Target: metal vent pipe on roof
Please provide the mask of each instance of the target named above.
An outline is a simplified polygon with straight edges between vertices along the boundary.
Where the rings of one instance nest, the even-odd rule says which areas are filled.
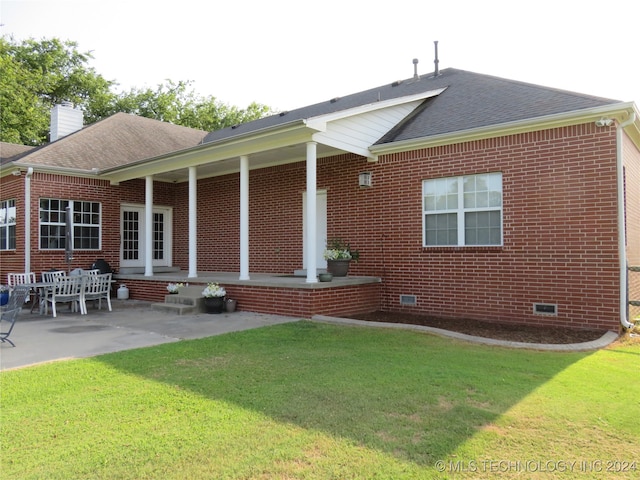
[[[438,52],[438,41],[434,41],[435,51],[435,56],[434,61],[435,67],[434,72],[434,76],[438,76],[439,74],[439,70],[438,63],[439,65]]]

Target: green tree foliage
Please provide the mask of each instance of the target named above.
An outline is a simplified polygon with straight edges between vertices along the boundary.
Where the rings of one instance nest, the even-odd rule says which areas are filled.
[[[58,39],[28,40],[17,42],[11,37],[7,39],[3,35],[0,39],[0,141],[30,145],[41,145],[48,140],[50,113],[53,106],[63,101],[69,101],[83,111],[85,124],[93,123],[118,112],[125,112],[189,127],[210,131],[260,118],[272,112],[270,107],[252,102],[245,110],[222,103],[213,97],[202,97],[192,92],[190,82],[166,80],[155,89],[148,88],[144,89],[132,88],[129,92],[116,93],[112,90],[118,84],[114,81],[107,80],[87,64],[93,57],[91,52],[79,52],[77,43]]]
[[[47,141],[51,107],[63,101],[70,101],[83,110],[91,118],[90,112],[98,105],[113,102],[116,96],[109,91],[114,82],[107,80],[86,65],[92,57],[90,53],[82,53],[77,50],[77,43],[69,41],[63,42],[58,39],[44,39],[40,41],[29,39],[17,44],[12,38],[1,37],[0,42],[0,140],[4,141],[29,145],[39,145]]]
[[[219,101],[214,97],[201,97],[189,88],[192,83],[181,81],[176,83],[168,79],[164,84],[158,85],[156,89],[132,89],[128,92],[119,95],[112,107],[113,112],[125,112],[193,128],[209,131],[215,130],[257,119],[271,113],[271,109],[263,104],[252,103],[245,109],[240,109],[234,106],[230,106]]]

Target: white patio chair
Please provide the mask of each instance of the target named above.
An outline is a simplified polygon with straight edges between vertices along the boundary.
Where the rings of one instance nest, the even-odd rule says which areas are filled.
[[[7,278],[7,283],[11,292],[14,288],[19,285],[32,284],[36,283],[36,274],[33,272],[28,272],[26,273],[8,273]],[[27,303],[31,300],[31,295],[36,294],[34,301],[38,300],[37,296],[37,292],[30,288],[28,293],[24,301]]]
[[[105,273],[107,274],[90,275],[86,276],[85,279],[84,292],[82,300],[85,315],[87,312],[86,301],[98,301],[98,308],[102,309],[102,299],[106,300],[109,311],[112,311],[112,307],[110,299],[111,281],[112,273]]]
[[[51,304],[53,318],[57,317],[56,304],[61,303],[70,303],[75,312],[76,306],[80,309],[81,314],[85,314],[83,302],[83,290],[86,277],[74,276],[66,276],[55,279],[54,285],[45,299],[47,306],[44,313],[48,312],[48,304]]]
[[[66,277],[67,275],[65,271],[59,270],[57,271],[49,271],[41,273],[41,278],[43,283],[49,283],[53,284],[59,278]],[[52,287],[50,288],[43,288],[41,294],[41,301],[44,305],[44,314],[48,313],[48,305],[47,301],[51,295]]]

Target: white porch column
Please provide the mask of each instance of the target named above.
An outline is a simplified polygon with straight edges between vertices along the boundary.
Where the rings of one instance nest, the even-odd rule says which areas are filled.
[[[197,277],[197,167],[189,167],[188,172],[189,177],[188,194],[189,198],[188,203],[188,207],[189,211],[188,216],[188,222],[189,241],[188,245],[189,251],[188,277],[193,278]]]
[[[248,156],[241,156],[240,159],[240,271],[239,280],[250,280],[249,269],[249,160]]]
[[[145,276],[153,276],[153,176],[146,176],[145,179],[145,258],[144,262],[145,266]]]
[[[33,174],[33,167],[28,167],[25,178],[24,203],[24,222],[25,228],[24,232],[25,240],[25,263],[24,267],[26,272],[31,272],[31,195],[31,178]]]
[[[306,262],[307,272],[306,283],[314,283],[318,281],[317,275],[316,252],[316,236],[317,214],[316,210],[317,188],[316,186],[317,182],[317,156],[317,142],[307,142],[306,147],[306,183],[307,199],[306,206],[307,230],[306,234],[307,246],[307,257]]]

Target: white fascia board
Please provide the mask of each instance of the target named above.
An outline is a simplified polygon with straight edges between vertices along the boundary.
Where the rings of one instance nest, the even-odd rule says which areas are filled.
[[[194,147],[131,163],[127,165],[104,170],[100,172],[101,177],[109,179],[114,184],[122,181],[189,167],[212,163],[243,155],[247,155],[312,140],[312,132],[306,126],[303,121],[295,121],[275,128],[271,128],[236,136],[231,138],[203,144]]]
[[[344,118],[354,116],[381,109],[419,100],[423,100],[438,95],[444,91],[446,87],[438,89],[424,92],[416,94],[380,101],[348,109],[342,110],[328,114],[311,117],[305,120],[306,125],[310,128],[320,131],[325,131],[327,123]]]
[[[632,111],[637,110],[634,103],[620,103],[588,109],[528,119],[442,134],[379,145],[373,145],[369,150],[376,155],[381,155],[451,144],[504,136],[533,131],[560,127],[593,121],[607,116],[615,119],[620,123],[627,119]]]

